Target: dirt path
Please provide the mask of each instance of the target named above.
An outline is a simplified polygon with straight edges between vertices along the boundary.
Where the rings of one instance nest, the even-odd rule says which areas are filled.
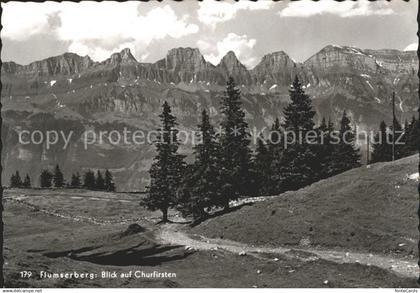
[[[418,267],[414,259],[410,260],[381,255],[356,252],[350,252],[335,250],[324,250],[312,248],[292,247],[258,247],[223,239],[211,239],[195,234],[193,239],[183,231],[182,225],[176,224],[168,224],[163,226],[157,237],[162,243],[179,245],[183,245],[190,248],[200,250],[217,250],[221,249],[236,254],[244,254],[259,258],[266,258],[262,253],[269,253],[280,254],[287,257],[293,257],[305,261],[311,261],[319,259],[323,259],[337,263],[358,263],[370,266],[370,265],[393,271],[393,272],[406,277],[418,277]]]

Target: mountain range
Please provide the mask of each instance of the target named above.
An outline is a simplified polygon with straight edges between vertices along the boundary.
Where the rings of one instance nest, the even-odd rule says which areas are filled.
[[[22,65],[11,62],[2,62],[1,75],[2,86],[1,97],[3,105],[2,116],[4,120],[2,135],[4,150],[2,154],[3,180],[7,182],[12,172],[19,170],[23,173],[29,173],[37,185],[40,169],[59,164],[67,177],[77,170],[107,168],[115,173],[118,190],[143,190],[148,181],[147,173],[155,149],[150,145],[126,145],[96,144],[84,149],[82,133],[86,130],[121,130],[126,127],[132,129],[152,130],[158,128],[160,108],[164,100],[168,101],[177,117],[180,129],[195,129],[202,109],[209,109],[214,125],[220,121],[219,104],[227,78],[232,76],[241,90],[243,104],[249,125],[260,128],[271,124],[276,117],[282,117],[282,110],[289,101],[288,91],[295,74],[299,77],[307,94],[311,95],[318,123],[323,116],[337,122],[345,109],[355,125],[363,129],[376,129],[382,119],[390,123],[392,114],[391,103],[392,91],[396,92],[396,103],[397,117],[403,121],[416,113],[418,105],[417,94],[419,84],[417,76],[418,59],[415,51],[381,50],[367,50],[346,46],[329,45],[301,63],[295,61],[282,51],[266,54],[254,68],[249,69],[240,62],[233,51],[229,51],[216,66],[205,59],[199,50],[194,48],[175,48],[170,50],[164,58],[154,63],[143,63],[136,60],[128,48],[113,54],[103,62],[95,62],[90,57],[69,53]],[[18,129],[72,131],[76,132],[65,151],[59,143],[48,150],[44,144],[21,145],[16,134]],[[183,146],[181,151],[188,155],[192,152],[189,146]]]

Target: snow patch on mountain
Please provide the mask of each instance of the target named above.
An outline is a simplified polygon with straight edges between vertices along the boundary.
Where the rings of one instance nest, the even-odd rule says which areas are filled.
[[[399,107],[402,112],[404,112],[403,107],[403,102],[400,96],[397,96],[399,100]]]
[[[412,180],[419,181],[419,173],[417,172],[418,173],[414,173],[408,176],[408,179]]]
[[[366,82],[373,91],[374,88],[373,87],[367,79]]]

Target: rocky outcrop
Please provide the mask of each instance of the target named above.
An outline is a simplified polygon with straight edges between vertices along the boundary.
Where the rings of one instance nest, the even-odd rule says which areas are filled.
[[[126,48],[121,51],[121,52],[112,54],[111,57],[103,62],[104,65],[112,66],[127,65],[138,65],[138,63],[134,56],[132,54],[130,50],[131,49]]]
[[[198,49],[188,48],[176,48],[170,50],[165,58],[158,61],[154,64],[153,68],[163,74],[157,76],[160,82],[169,82],[178,83],[182,82],[187,83],[193,83],[201,81],[205,81],[211,83],[215,83],[222,80],[222,76],[215,70],[215,66],[206,61]]]
[[[355,71],[359,71],[367,74],[372,73],[376,73],[381,70],[379,65],[373,56],[367,54],[361,50],[356,48],[331,45],[324,48],[304,62],[304,67],[313,72],[322,73],[326,73],[333,72],[338,74],[341,73],[351,73]]]
[[[260,84],[266,83],[286,86],[290,85],[296,71],[296,64],[284,51],[279,51],[264,56],[259,64],[255,68],[251,70],[252,79],[253,83]]]
[[[247,85],[251,84],[251,77],[250,73],[247,69],[237,58],[233,51],[229,51],[221,60],[217,66],[217,70],[222,74],[225,81],[229,77],[233,77],[237,84],[242,85],[242,84]]]
[[[411,73],[413,70],[416,71],[418,70],[418,60],[416,51],[402,51],[386,49],[380,50],[365,50],[365,53],[370,55],[374,57],[379,65],[380,66],[390,71],[401,73]]]
[[[6,62],[3,64],[5,72],[19,76],[23,77],[36,76],[45,77],[45,76],[68,75],[76,74],[81,73],[85,71],[92,66],[93,66],[94,62],[88,56],[82,57],[76,54],[70,53],[66,53],[59,56],[52,57],[39,61],[34,62],[24,66],[17,64],[13,62]]]
[[[158,67],[169,71],[176,72],[182,72],[197,73],[205,70],[209,68],[210,64],[206,62],[204,58],[198,49],[186,48],[176,48],[170,50],[165,58],[157,62]]]

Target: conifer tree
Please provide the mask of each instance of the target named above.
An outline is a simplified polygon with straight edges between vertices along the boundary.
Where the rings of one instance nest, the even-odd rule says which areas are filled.
[[[24,181],[22,185],[24,188],[30,188],[31,186],[31,182],[30,178],[28,174],[26,174]]]
[[[22,187],[22,182],[19,171],[17,171],[13,174],[12,175],[10,181],[10,187],[13,188],[18,188]]]
[[[295,190],[318,180],[318,169],[316,155],[316,149],[313,144],[315,142],[309,140],[309,131],[314,132],[314,124],[313,120],[315,113],[312,108],[312,103],[310,97],[306,95],[297,76],[296,76],[289,92],[291,101],[284,111],[285,120],[284,125],[284,129],[288,132],[284,139],[290,140],[283,154],[281,169],[281,173],[284,177],[283,182],[283,188],[286,190]],[[294,135],[294,139],[288,135]]]
[[[55,168],[54,173],[53,179],[54,187],[58,188],[62,188],[64,185],[64,178],[63,174],[60,169],[58,163]]]
[[[20,175],[18,171],[17,170],[15,174],[16,182],[16,187],[22,187],[22,180]]]
[[[97,170],[97,175],[95,181],[95,188],[98,190],[104,190],[105,188],[105,182],[101,172],[99,171],[101,170]]]
[[[84,180],[83,187],[90,190],[94,190],[95,188],[95,175],[93,171],[89,170],[85,172],[84,176]]]
[[[409,156],[410,154],[410,153],[407,142],[409,137],[409,131],[410,125],[407,119],[405,119],[404,125],[402,131],[401,138],[400,136],[400,141],[399,150],[401,158],[404,157]]]
[[[334,172],[333,167],[334,156],[333,158],[334,150],[334,146],[332,143],[333,134],[335,133],[334,126],[330,119],[329,119],[327,123],[325,118],[323,118],[321,124],[317,129],[318,133],[318,151],[317,155],[319,162],[319,166],[320,164],[318,175],[319,173],[319,179],[324,179],[329,177],[333,175]]]
[[[392,159],[392,139],[390,134],[388,131],[386,123],[383,120],[380,124],[379,130],[374,137],[373,142],[373,149],[371,161],[372,163],[381,162],[391,161]]]
[[[284,138],[283,136],[280,122],[278,118],[276,118],[271,128],[268,144],[268,159],[269,165],[267,173],[267,195],[273,195],[281,193],[283,191],[282,182],[283,184],[282,167],[282,160],[284,149]]]
[[[115,191],[115,185],[113,179],[113,177],[111,173],[107,168],[105,172],[105,177],[104,181],[105,186],[104,186],[106,191],[110,191],[111,192]]]
[[[410,155],[413,154],[417,153],[419,148],[420,139],[419,120],[417,120],[414,115],[409,125],[409,129],[407,131],[407,139],[406,144],[407,142],[407,148]]]
[[[220,136],[220,145],[221,179],[221,194],[223,202],[223,206],[225,210],[229,209],[229,201],[236,199],[241,196],[249,195],[249,191],[252,190],[253,181],[250,175],[250,167],[251,153],[249,147],[250,141],[249,136],[248,125],[245,119],[245,113],[241,107],[241,95],[240,91],[236,86],[234,80],[230,77],[227,83],[226,90],[221,102],[221,111],[223,118],[221,124],[222,132]]]
[[[271,171],[270,167],[271,163],[269,150],[267,144],[263,135],[261,135],[257,140],[257,144],[253,161],[254,170],[256,181],[255,179],[256,185],[257,195],[261,196],[265,196],[269,194],[269,190],[270,178]]]
[[[350,169],[355,168],[360,166],[360,158],[359,149],[356,147],[355,142],[356,139],[354,131],[351,127],[351,123],[345,111],[344,112],[340,123],[340,127],[338,135],[338,143],[335,147],[334,158],[334,174],[341,173]]]
[[[73,188],[80,188],[81,186],[81,180],[79,172],[74,173],[76,174],[73,173],[71,179],[70,186]]]
[[[40,177],[40,186],[43,188],[49,188],[53,185],[52,184],[53,175],[49,170],[46,169],[42,170]]]
[[[392,124],[395,125],[395,138],[393,138],[393,134],[392,130],[393,126],[391,126],[391,137],[395,142],[395,159],[399,159],[403,157],[406,150],[404,141],[405,137],[404,136],[403,129],[399,121],[395,117],[395,122]]]
[[[12,188],[16,188],[16,178],[14,173],[12,173],[10,180],[9,187]]]
[[[184,169],[182,178],[176,193],[176,209],[181,212],[182,216],[185,217],[192,216],[195,223],[195,221],[203,217],[205,212],[202,203],[201,199],[200,194],[195,194],[194,189],[196,185],[195,179],[198,177],[196,173],[196,169],[194,164],[187,164]]]
[[[180,207],[183,211],[183,214],[192,214],[195,220],[199,220],[204,218],[208,215],[204,210],[213,206],[217,206],[221,204],[220,189],[220,176],[218,160],[219,148],[216,138],[215,131],[210,122],[210,118],[205,109],[202,112],[201,122],[198,126],[201,136],[201,143],[194,146],[195,161],[188,169],[188,171],[183,178],[178,194],[179,195]]]
[[[312,107],[312,102],[309,96],[306,95],[298,78],[296,75],[291,89],[289,90],[291,102],[284,110],[285,121],[284,126],[285,129],[294,131],[297,135],[300,131],[304,134],[309,131],[314,129],[314,123],[313,119],[315,115],[315,112]]]
[[[179,145],[178,138],[178,130],[175,128],[177,124],[175,116],[172,115],[170,105],[165,101],[162,107],[164,111],[159,115],[161,123],[160,133],[157,138],[156,145],[157,154],[149,171],[151,180],[148,189],[148,195],[142,201],[143,205],[152,210],[160,210],[162,213],[162,222],[168,222],[168,209],[176,205],[176,193],[181,181],[185,166],[182,155],[178,154],[178,149]]]

